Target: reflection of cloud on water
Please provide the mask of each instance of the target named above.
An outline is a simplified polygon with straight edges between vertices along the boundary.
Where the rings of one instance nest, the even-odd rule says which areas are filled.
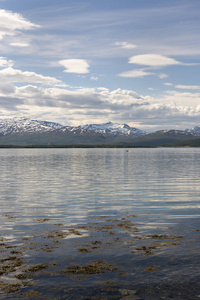
[[[169,215],[165,218],[168,219],[178,219],[176,220],[181,219],[189,219],[187,220],[193,219],[197,219],[197,223],[198,222],[200,215],[200,214],[194,214],[196,215],[190,214],[192,215],[188,214],[183,215],[179,215],[171,214],[173,215]]]
[[[157,234],[169,234],[169,226],[174,228],[181,225],[188,235],[185,240],[190,239],[191,233],[188,228],[197,229],[196,225],[199,217],[199,194],[200,188],[199,179],[196,175],[199,174],[199,150],[193,149],[184,150],[166,149],[131,149],[128,154],[122,149],[27,149],[9,150],[0,159],[1,164],[0,185],[1,198],[0,203],[1,208],[0,225],[3,236],[8,238],[5,243],[23,248],[27,259],[32,258],[37,261],[39,251],[41,257],[46,259],[60,257],[64,258],[69,254],[77,257],[88,253],[97,255],[99,250],[113,257],[125,255],[129,260],[131,251],[136,251],[138,255],[151,253],[144,241],[155,240]],[[178,245],[178,240],[176,245],[169,244],[172,248],[171,253],[176,253]],[[78,252],[76,248],[76,242],[81,243]],[[159,249],[155,247],[154,251],[160,251]],[[168,250],[163,247],[166,254]],[[89,243],[86,248],[85,243]],[[137,245],[139,250],[135,250]],[[135,259],[131,257],[131,261]]]

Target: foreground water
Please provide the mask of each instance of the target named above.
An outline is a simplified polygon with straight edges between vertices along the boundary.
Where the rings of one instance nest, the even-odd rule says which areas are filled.
[[[0,226],[1,230],[0,247],[0,299],[127,299],[200,299],[199,277],[200,273],[200,225],[199,221],[200,213],[200,149],[186,149],[19,149],[0,149]]]

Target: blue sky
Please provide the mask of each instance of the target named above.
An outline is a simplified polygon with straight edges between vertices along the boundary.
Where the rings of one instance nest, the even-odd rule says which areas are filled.
[[[122,0],[74,0],[33,0],[0,0],[0,118],[15,117],[28,117],[33,119],[54,121],[67,125],[77,125],[89,123],[101,123],[109,121],[128,124],[149,131],[167,128],[186,129],[200,124],[200,0],[194,0]]]

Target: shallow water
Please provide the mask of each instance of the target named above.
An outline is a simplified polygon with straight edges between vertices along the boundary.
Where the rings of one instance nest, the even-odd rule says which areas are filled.
[[[168,149],[94,149],[0,149],[0,225],[1,229],[0,248],[0,299],[22,299],[26,297],[44,299],[51,295],[51,299],[124,299],[129,296],[133,299],[200,299],[199,281],[200,269],[199,245],[200,231],[199,219],[200,215],[200,149]]]

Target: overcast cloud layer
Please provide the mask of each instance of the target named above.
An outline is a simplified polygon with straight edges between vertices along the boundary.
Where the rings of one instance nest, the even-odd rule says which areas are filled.
[[[200,21],[199,17],[200,7],[200,1],[172,0],[168,1],[152,0],[135,1],[129,0],[122,1],[106,0],[101,1],[91,0],[73,2],[68,0],[52,1],[40,1],[36,0],[32,3],[21,1],[9,0],[0,2],[1,7],[0,12],[0,118],[22,116],[34,119],[54,121],[67,125],[76,125],[88,123],[99,123],[111,121],[121,123],[125,123],[149,131],[167,128],[177,128],[181,129],[190,128],[200,124]]]

